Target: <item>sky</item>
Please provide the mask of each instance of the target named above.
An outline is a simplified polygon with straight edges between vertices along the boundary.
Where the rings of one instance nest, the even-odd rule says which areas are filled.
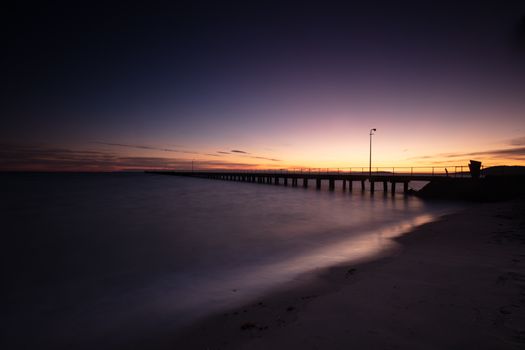
[[[445,166],[464,165],[473,158],[487,165],[525,165],[525,1],[378,1],[354,1],[240,2],[224,1],[116,2],[75,1],[19,2],[7,5],[2,12],[2,77],[0,145],[0,170],[45,171],[106,171],[156,169],[190,169],[192,162],[197,169],[226,168],[232,169],[355,168],[368,166],[370,129],[378,129],[373,138],[373,165],[378,167]]]

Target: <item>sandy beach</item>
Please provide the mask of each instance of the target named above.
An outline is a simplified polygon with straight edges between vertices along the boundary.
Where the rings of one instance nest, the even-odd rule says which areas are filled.
[[[358,265],[343,265],[303,276],[265,297],[241,307],[206,319],[178,334],[171,344],[172,348],[197,349],[452,349],[522,349],[525,345],[525,200],[515,200],[501,203],[473,204],[463,211],[422,226],[396,239],[401,248],[392,255],[380,257],[373,261]]]

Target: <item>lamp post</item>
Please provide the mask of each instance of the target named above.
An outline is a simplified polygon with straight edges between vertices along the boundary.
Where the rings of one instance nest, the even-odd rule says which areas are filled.
[[[370,144],[369,161],[369,181],[371,181],[372,175],[371,167],[372,161],[372,135],[373,137],[375,130],[376,132],[376,128],[374,128],[370,130]]]

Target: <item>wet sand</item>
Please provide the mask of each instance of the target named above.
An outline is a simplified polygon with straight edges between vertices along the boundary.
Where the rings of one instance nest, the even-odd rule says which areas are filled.
[[[412,232],[395,239],[402,247],[393,254],[359,265],[343,265],[301,276],[281,289],[240,308],[208,318],[176,335],[170,347],[184,349],[493,349],[523,349],[525,345],[525,200],[500,203],[476,204],[459,213],[446,216],[437,221],[419,227]]]

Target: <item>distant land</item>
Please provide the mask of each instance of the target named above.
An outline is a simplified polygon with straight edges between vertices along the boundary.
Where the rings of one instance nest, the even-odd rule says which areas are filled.
[[[525,175],[525,166],[495,166],[493,167],[489,167],[482,170],[483,175]]]
[[[464,179],[468,181],[454,181],[452,177],[449,181],[433,181],[429,183],[419,191],[414,193],[421,198],[436,199],[445,199],[475,201],[479,201],[486,202],[504,200],[520,197],[525,195],[525,167],[521,166],[496,166],[487,168],[482,170],[483,177],[477,180],[471,179]]]

